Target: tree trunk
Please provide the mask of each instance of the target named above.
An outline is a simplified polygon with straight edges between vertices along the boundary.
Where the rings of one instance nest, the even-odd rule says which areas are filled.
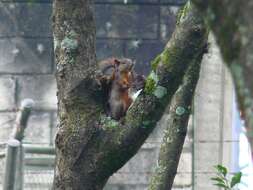
[[[253,74],[253,57],[252,53],[253,45],[253,5],[252,1],[232,0],[234,1],[220,0],[208,0],[204,1],[200,0],[193,0],[193,1],[206,18],[210,26],[216,37],[218,44],[221,48],[221,52],[225,61],[230,69],[236,87],[237,99],[239,103],[242,118],[244,119],[246,124],[248,135],[250,141],[252,153],[253,153],[253,82],[252,78]]]
[[[56,164],[53,188],[55,190],[71,189],[76,190],[98,190],[103,188],[109,177],[125,164],[138,150],[152,131],[161,117],[164,111],[178,87],[181,83],[186,70],[191,62],[202,53],[202,51],[206,44],[206,31],[202,20],[193,10],[186,11],[169,42],[162,53],[155,59],[152,65],[153,69],[151,74],[147,79],[144,89],[129,109],[124,119],[116,121],[106,117],[103,107],[103,95],[96,82],[95,34],[95,27],[92,9],[93,3],[91,0],[54,0],[53,5],[53,27],[55,51],[56,74],[58,93],[58,114],[59,120],[58,129],[56,137]]]

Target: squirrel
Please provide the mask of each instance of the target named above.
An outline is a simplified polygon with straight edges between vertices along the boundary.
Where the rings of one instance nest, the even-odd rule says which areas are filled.
[[[134,63],[131,59],[123,58],[119,59],[115,58],[109,58],[99,62],[98,64],[100,71],[99,83],[102,87],[105,94],[106,111],[108,115],[112,118],[116,120],[120,120],[126,113],[128,109],[133,101],[132,94],[133,92],[138,90],[144,86],[144,77],[133,72]]]

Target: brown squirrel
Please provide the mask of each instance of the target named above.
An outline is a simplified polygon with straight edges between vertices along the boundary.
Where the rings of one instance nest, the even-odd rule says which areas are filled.
[[[138,75],[133,72],[133,68],[134,64],[132,60],[125,58],[118,59],[116,58],[109,58],[99,62],[99,67],[101,76],[99,77],[99,81],[105,93],[106,111],[113,119],[118,120],[124,116],[129,107],[133,101],[130,91],[135,91],[139,89],[144,86],[144,76]]]

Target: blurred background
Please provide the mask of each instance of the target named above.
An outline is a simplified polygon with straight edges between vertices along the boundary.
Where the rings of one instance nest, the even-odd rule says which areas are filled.
[[[6,143],[14,128],[18,110],[23,99],[29,98],[34,100],[35,104],[28,122],[23,142],[24,146],[31,147],[24,150],[22,158],[18,157],[19,161],[16,189],[46,190],[50,188],[53,178],[54,155],[52,151],[57,122],[57,110],[56,85],[54,75],[53,41],[51,23],[52,2],[48,0],[0,0],[0,7],[0,188],[1,190],[4,178],[6,159]],[[174,184],[174,190],[216,190],[210,179],[215,173],[213,166],[219,163],[227,166],[232,173],[241,170],[244,174],[239,189],[252,190],[253,175],[252,160],[244,129],[236,107],[232,79],[223,63],[214,39],[210,34],[210,46],[209,53],[204,56],[200,79],[195,96],[193,113],[189,123],[189,129],[180,162],[177,175]],[[97,33],[97,56],[98,60],[109,57],[127,57],[136,60],[135,68],[139,73],[148,74],[150,67],[150,61],[156,57],[162,50],[175,28],[176,14],[179,9],[185,2],[184,0],[95,0],[95,10]],[[153,133],[142,147],[134,158],[117,173],[111,177],[105,190],[143,190],[147,188],[148,180],[155,168],[163,131],[168,116],[166,112],[163,118]]]

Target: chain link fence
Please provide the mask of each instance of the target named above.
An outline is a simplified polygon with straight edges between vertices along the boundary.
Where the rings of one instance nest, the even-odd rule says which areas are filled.
[[[40,170],[38,171],[25,169],[24,174],[24,190],[48,190],[51,188],[53,180],[53,170]]]
[[[52,151],[48,154],[47,155],[45,151],[44,154],[36,154],[24,153],[23,163],[20,163],[23,165],[22,172],[16,176],[16,183],[21,180],[23,181],[23,188],[21,187],[22,185],[16,185],[16,190],[49,190],[51,187],[53,182],[54,164],[54,160],[55,156],[53,154],[52,156]],[[6,158],[5,154],[6,148],[6,144],[4,143],[0,143],[0,190],[4,189],[3,188],[4,178],[5,166]],[[20,166],[18,164],[17,169],[18,170]],[[45,147],[45,145],[41,145],[41,147]],[[20,159],[20,157],[17,158]],[[19,163],[18,160],[17,163]],[[22,175],[23,172],[23,177]]]

